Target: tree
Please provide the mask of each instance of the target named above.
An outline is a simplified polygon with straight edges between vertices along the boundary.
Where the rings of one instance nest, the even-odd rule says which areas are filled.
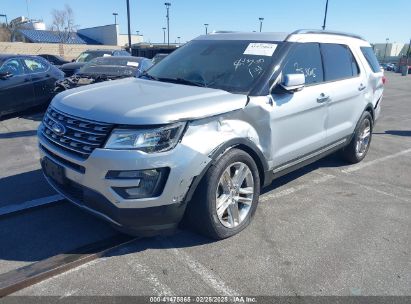
[[[72,33],[76,32],[78,26],[74,23],[74,13],[70,6],[66,4],[63,10],[52,9],[51,15],[52,13],[52,21],[51,30],[56,32],[58,36],[61,43],[65,43],[72,37]]]

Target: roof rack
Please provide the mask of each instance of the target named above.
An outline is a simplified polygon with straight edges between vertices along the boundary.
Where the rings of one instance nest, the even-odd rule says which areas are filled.
[[[240,33],[237,31],[232,31],[224,30],[220,30],[218,31],[212,31],[211,34],[218,34],[233,33]]]
[[[336,35],[354,38],[365,40],[363,37],[358,35],[344,32],[334,31],[325,30],[307,29],[301,29],[293,32],[288,36],[286,40],[291,36],[297,34],[323,34]]]

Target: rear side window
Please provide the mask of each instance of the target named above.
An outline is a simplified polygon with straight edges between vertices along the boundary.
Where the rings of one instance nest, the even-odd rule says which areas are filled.
[[[361,50],[369,65],[372,71],[375,73],[381,72],[380,65],[378,61],[372,48],[370,47],[361,47]]]
[[[23,60],[25,64],[28,69],[29,73],[40,73],[45,72],[48,70],[48,66],[42,61],[38,59],[34,58],[24,58]]]
[[[320,48],[318,43],[304,43],[302,44],[298,44],[289,56],[286,64],[283,69],[283,75],[288,74],[304,74],[306,79],[306,85],[320,83],[324,81],[323,76],[323,72],[321,58]]]
[[[359,69],[356,61],[352,53],[349,48],[345,45],[335,44],[321,44],[321,49],[323,58],[324,68],[324,73],[325,81],[332,81],[354,77],[359,74]]]

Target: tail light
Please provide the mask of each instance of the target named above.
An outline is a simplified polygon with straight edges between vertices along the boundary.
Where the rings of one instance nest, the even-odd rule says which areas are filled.
[[[384,76],[383,75],[382,80],[383,84],[385,85],[387,80],[388,79]]]

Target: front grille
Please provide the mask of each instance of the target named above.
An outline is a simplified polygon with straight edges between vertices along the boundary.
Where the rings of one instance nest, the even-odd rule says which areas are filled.
[[[113,128],[113,125],[109,124],[91,121],[65,114],[50,107],[49,107],[43,119],[42,129],[41,131],[43,136],[51,143],[65,150],[75,154],[83,158],[87,158],[92,153],[94,149],[102,147],[102,146]],[[56,124],[64,126],[65,132],[59,133],[54,132],[52,127]]]

